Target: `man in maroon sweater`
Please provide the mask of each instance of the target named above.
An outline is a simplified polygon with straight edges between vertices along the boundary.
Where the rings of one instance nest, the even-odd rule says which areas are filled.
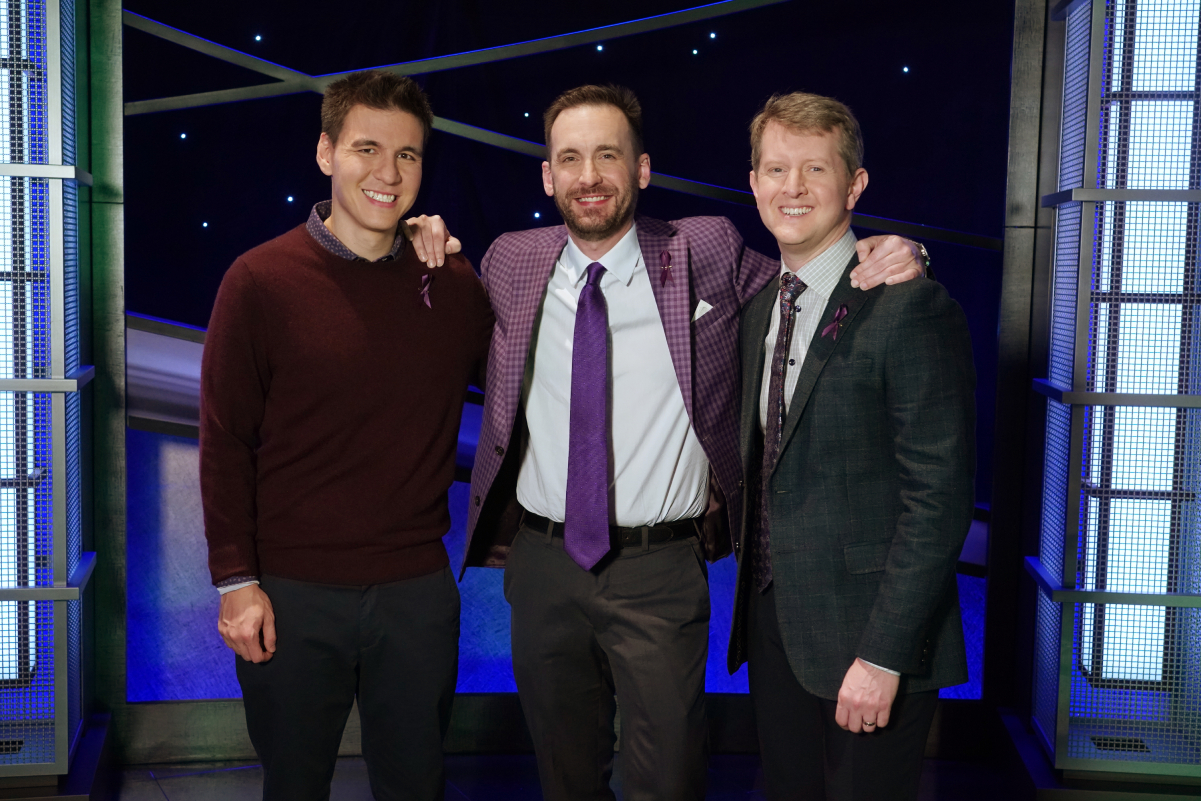
[[[213,311],[202,365],[201,481],[212,578],[222,593],[218,628],[237,659],[250,737],[265,767],[264,799],[326,799],[345,722],[356,696],[359,702],[363,750],[376,799],[443,797],[442,748],[456,681],[460,598],[441,539],[450,526],[446,495],[453,480],[457,425],[468,387],[486,357],[494,317],[481,284],[468,261],[456,255],[434,272],[422,260],[441,236],[429,236],[423,248],[410,244],[402,219],[420,187],[423,148],[433,123],[429,104],[411,79],[372,71],[332,83],[325,95],[316,161],[332,182],[332,200],[316,204],[307,223],[240,256],[224,277]]]

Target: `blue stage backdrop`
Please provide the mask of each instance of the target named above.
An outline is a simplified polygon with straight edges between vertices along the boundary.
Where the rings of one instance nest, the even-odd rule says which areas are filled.
[[[190,700],[240,697],[232,655],[216,632],[218,596],[209,579],[200,505],[197,442],[190,439],[130,430],[127,434],[128,464],[128,568],[127,693],[130,702]],[[467,571],[461,584],[462,618],[458,688],[460,692],[515,692],[509,649],[509,607],[503,596],[501,570],[474,568]],[[733,597],[734,560],[729,558],[710,566],[712,613],[707,681],[708,692],[747,692],[746,667],[731,677],[724,667]],[[969,658],[970,682],[941,692],[943,698],[980,698],[985,579],[960,575],[959,586]],[[456,482],[449,491],[452,526],[444,539],[453,566],[461,565],[469,485]]]

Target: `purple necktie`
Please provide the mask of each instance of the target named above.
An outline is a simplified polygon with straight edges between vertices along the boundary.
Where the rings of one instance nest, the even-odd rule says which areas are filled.
[[[593,262],[587,269],[587,280],[577,302],[572,358],[569,449],[564,535],[566,552],[584,569],[590,570],[610,549],[608,485],[609,481],[607,407],[608,381],[607,307],[599,285],[605,269],[601,263]]]
[[[780,276],[780,323],[771,365],[762,467],[758,483],[760,500],[758,527],[752,563],[752,569],[758,592],[764,592],[773,578],[770,545],[770,477],[779,454],[785,410],[784,374],[794,322],[794,305],[797,298],[807,289],[807,285],[789,271]]]

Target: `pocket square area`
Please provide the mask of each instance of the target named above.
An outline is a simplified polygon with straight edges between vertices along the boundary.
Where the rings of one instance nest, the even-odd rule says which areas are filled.
[[[692,318],[692,322],[695,322],[711,310],[714,307],[709,303],[703,300],[700,300],[697,305]]]

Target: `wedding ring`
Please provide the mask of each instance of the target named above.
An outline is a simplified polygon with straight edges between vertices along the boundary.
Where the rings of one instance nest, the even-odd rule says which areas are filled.
[[[878,725],[874,722],[863,722],[864,727],[865,726],[875,726]]]

